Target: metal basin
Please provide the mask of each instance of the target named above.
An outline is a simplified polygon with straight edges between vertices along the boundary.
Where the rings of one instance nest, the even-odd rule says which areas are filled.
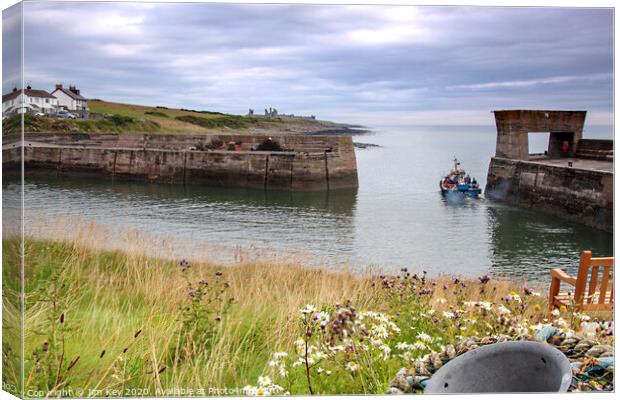
[[[513,341],[487,345],[460,355],[442,367],[431,377],[424,393],[472,393],[495,392],[566,392],[570,385],[572,377],[570,362],[567,357],[553,346],[535,342],[523,341]]]

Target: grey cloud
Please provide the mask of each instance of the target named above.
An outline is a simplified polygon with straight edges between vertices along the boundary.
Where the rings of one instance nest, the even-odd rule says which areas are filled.
[[[55,81],[77,83],[86,95],[115,101],[190,107],[238,113],[275,105],[279,110],[331,118],[345,115],[357,123],[373,112],[410,122],[409,114],[444,110],[459,118],[463,109],[486,113],[492,108],[581,108],[608,116],[598,122],[611,123],[613,100],[613,15],[611,9],[355,6],[87,3],[28,2],[25,6],[25,79],[38,87],[51,88]]]

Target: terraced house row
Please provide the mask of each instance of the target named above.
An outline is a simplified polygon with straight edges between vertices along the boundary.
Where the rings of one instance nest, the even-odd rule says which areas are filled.
[[[58,111],[63,110],[71,112],[72,114],[82,118],[87,118],[89,113],[87,99],[80,94],[80,90],[73,84],[66,88],[61,84],[56,84],[54,90],[50,93],[45,90],[39,89],[33,89],[30,85],[22,90],[15,88],[10,92],[2,96],[2,113],[3,117],[15,114],[22,114],[55,115]]]

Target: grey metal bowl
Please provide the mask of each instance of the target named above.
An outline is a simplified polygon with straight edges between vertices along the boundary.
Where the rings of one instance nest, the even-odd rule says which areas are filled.
[[[552,346],[542,343],[526,341],[514,341],[487,345],[465,353],[457,357],[443,366],[431,377],[424,393],[438,394],[443,393],[521,392],[566,392],[571,384],[572,374],[569,360],[564,354]]]

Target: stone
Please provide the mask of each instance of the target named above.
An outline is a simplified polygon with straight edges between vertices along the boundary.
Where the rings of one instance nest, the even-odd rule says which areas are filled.
[[[596,344],[595,342],[589,339],[585,339],[576,344],[573,350],[574,354],[578,354],[577,355],[586,353],[590,348]]]
[[[605,353],[609,353],[609,352],[613,353],[614,350],[612,346],[606,345],[593,345],[586,353],[586,355],[597,358],[603,354]]]
[[[401,395],[406,394],[401,390],[399,389],[394,387],[390,387],[386,392],[387,395]]]
[[[404,393],[408,393],[412,391],[412,386],[408,379],[407,381],[408,368],[402,368],[396,375],[394,379],[389,386],[398,389]]]

